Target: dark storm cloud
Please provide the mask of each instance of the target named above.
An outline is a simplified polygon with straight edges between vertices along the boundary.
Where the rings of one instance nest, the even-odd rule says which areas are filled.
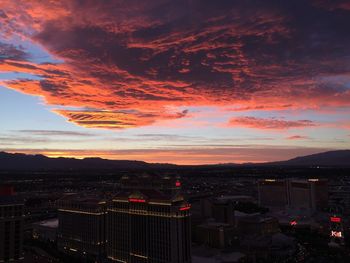
[[[35,65],[22,62],[16,66],[13,61],[3,61],[1,67],[28,71],[43,77],[42,81],[10,82],[9,86],[27,93],[43,95],[49,104],[95,108],[97,113],[65,111],[56,111],[73,122],[88,127],[119,128],[149,125],[158,120],[185,117],[184,113],[170,112],[170,108],[182,106],[233,106],[237,109],[295,109],[349,106],[350,94],[345,82],[334,81],[338,76],[350,80],[350,9],[345,1],[278,1],[274,0],[258,1],[195,1],[75,1],[45,2],[29,1],[23,6],[20,1],[12,1],[2,6],[6,15],[1,21],[5,22],[12,18],[11,25],[7,22],[6,29],[13,27],[13,32],[32,32],[24,35],[46,48],[65,63],[54,65]],[[88,115],[88,120],[81,120],[83,114]],[[23,16],[14,16],[17,12]]]

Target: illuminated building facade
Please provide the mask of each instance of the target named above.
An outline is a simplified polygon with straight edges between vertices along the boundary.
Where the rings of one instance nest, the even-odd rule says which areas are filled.
[[[58,249],[63,252],[72,256],[91,260],[99,262],[105,257],[106,235],[106,212],[107,206],[106,202],[98,199],[88,198],[81,198],[73,196],[69,196],[61,199],[59,203],[58,215],[59,221],[57,241]]]
[[[114,198],[108,210],[107,255],[110,260],[116,262],[175,262],[180,263],[191,262],[191,236],[190,213],[190,206],[184,199],[181,194],[168,195],[155,190],[146,189],[120,193]]]
[[[14,195],[13,187],[0,187],[0,262],[18,262],[23,260],[23,243],[24,221],[24,207],[23,200],[21,200]]]

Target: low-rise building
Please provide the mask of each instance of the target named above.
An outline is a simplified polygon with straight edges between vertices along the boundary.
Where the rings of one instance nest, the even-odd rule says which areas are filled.
[[[253,215],[249,216],[250,215],[242,217],[241,217],[237,219],[237,226],[240,236],[251,236],[249,235],[258,236],[262,236],[271,235],[280,232],[278,220],[276,218],[262,215]]]
[[[238,240],[236,228],[232,225],[223,223],[212,222],[208,222],[197,226],[195,230],[195,243],[205,245],[214,248],[223,249],[232,247],[238,244]]]
[[[33,237],[34,239],[38,239],[45,242],[56,242],[57,238],[58,220],[58,218],[53,218],[55,219],[51,219],[34,223],[32,224],[33,230]]]

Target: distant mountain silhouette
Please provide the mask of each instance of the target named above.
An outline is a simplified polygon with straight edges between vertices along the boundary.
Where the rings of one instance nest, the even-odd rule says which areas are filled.
[[[168,164],[152,164],[141,161],[119,160],[110,160],[99,158],[86,158],[82,159],[68,158],[50,158],[43,155],[30,155],[18,153],[12,153],[0,152],[0,170],[71,170],[81,170],[100,169],[133,170],[140,170],[169,168],[176,167],[176,165]]]
[[[325,166],[350,167],[350,150],[340,150],[336,151],[332,151],[294,158],[286,161],[282,161],[259,164],[250,163],[238,165],[233,163],[231,164],[204,165],[197,165],[185,166],[170,164],[149,163],[141,161],[119,160],[110,160],[99,158],[86,158],[82,159],[68,158],[50,158],[43,155],[29,155],[18,153],[12,153],[0,152],[0,170],[17,170],[21,171],[28,170],[89,170],[93,169],[118,170],[146,170],[169,169],[179,169],[187,167],[195,168],[216,167],[258,166],[312,166]]]
[[[282,161],[266,163],[263,165],[269,165],[273,166],[277,165],[288,166],[318,166],[323,167],[325,166],[350,167],[350,150],[339,150],[335,151],[331,151],[315,154],[299,157],[294,158],[286,161]]]

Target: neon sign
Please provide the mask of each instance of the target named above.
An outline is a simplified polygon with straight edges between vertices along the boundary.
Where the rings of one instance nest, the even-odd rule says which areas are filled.
[[[298,221],[294,220],[290,222],[291,227],[292,226],[296,226],[297,224],[297,222]]]
[[[341,218],[339,217],[330,217],[330,221],[336,223],[340,223],[341,222]]]
[[[331,237],[335,237],[340,238],[342,237],[342,232],[338,231],[331,231]]]
[[[131,198],[130,197],[129,202],[141,203],[145,203],[147,201],[143,199]]]
[[[191,205],[189,204],[185,205],[187,206],[181,207],[178,209],[181,211],[185,211],[190,209],[191,207]]]

